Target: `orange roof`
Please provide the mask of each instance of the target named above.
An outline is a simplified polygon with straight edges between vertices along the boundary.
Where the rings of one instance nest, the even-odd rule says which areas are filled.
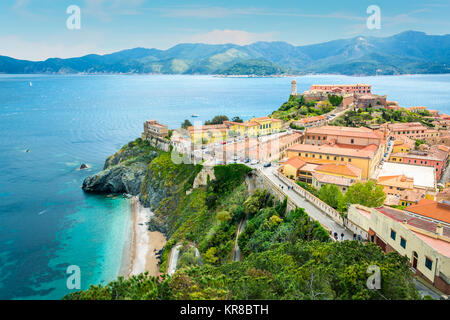
[[[315,116],[313,117],[303,118],[298,121],[299,122],[304,123],[308,123],[318,121],[327,119],[324,117],[326,116]]]
[[[329,135],[346,136],[362,138],[369,138],[380,139],[380,137],[372,130],[368,128],[362,127],[356,128],[350,127],[328,126],[321,126],[323,127],[312,128],[307,130],[307,134],[320,134]]]
[[[326,164],[322,165],[316,169],[316,171],[321,172],[336,174],[342,175],[351,176],[359,178],[361,175],[362,170],[359,168],[351,164],[345,163],[347,164],[332,163],[330,164]]]
[[[364,158],[371,158],[374,156],[375,150],[343,148],[335,146],[325,145],[318,146],[314,145],[304,144],[297,144],[287,149],[287,151],[300,152],[308,152],[322,154],[327,154],[332,155],[353,157]]]
[[[287,160],[284,164],[285,165],[289,164],[290,165],[297,169],[301,168],[302,167],[307,163],[300,159],[300,157],[296,156],[297,157],[292,157]]]
[[[422,199],[416,204],[412,205],[405,209],[406,211],[418,214],[430,218],[448,223],[450,223],[450,205],[431,200],[426,199]]]

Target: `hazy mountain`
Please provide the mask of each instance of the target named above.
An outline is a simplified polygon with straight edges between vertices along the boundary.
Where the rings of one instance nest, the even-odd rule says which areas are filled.
[[[259,42],[243,46],[231,44],[218,45],[198,44],[179,44],[167,50],[136,48],[105,55],[89,55],[77,58],[63,59],[54,58],[38,62],[19,60],[0,55],[0,73],[154,73],[177,74],[247,74],[268,75],[286,73],[334,73],[352,75],[394,74],[417,73],[450,73],[450,35],[435,36],[413,31],[408,31],[393,36],[384,38],[368,37],[359,37],[337,40],[306,46],[294,46],[284,42]]]

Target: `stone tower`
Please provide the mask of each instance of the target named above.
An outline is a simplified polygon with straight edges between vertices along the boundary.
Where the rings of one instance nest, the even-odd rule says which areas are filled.
[[[291,95],[295,95],[293,96],[297,95],[297,84],[296,80],[293,80],[291,83]]]

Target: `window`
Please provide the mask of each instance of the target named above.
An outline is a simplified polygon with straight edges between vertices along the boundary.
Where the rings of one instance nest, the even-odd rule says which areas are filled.
[[[337,157],[334,157],[334,160],[337,160]]]
[[[406,239],[405,239],[402,237],[401,236],[400,244],[402,248],[406,248]]]
[[[344,159],[345,158],[341,157],[341,161],[344,161]]]
[[[390,235],[393,240],[397,239],[396,238],[396,232],[395,231],[391,229],[391,235]]]
[[[433,261],[427,257],[425,257],[425,266],[430,270],[432,270],[432,267]]]
[[[331,159],[329,158],[331,157],[327,156],[327,160]]]
[[[298,156],[301,156],[301,153],[298,153]]]
[[[351,139],[351,144],[355,143],[354,142],[354,139]]]
[[[350,157],[348,160],[348,162],[351,162],[352,161]]]

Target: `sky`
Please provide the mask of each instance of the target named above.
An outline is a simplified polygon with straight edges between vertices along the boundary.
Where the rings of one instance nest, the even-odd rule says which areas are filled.
[[[263,0],[253,1],[243,0],[213,1],[127,0],[0,0],[0,55],[29,60],[43,60],[53,57],[68,58],[94,53],[103,54],[136,47],[167,49],[179,43],[232,43],[243,45],[259,41],[283,41],[296,45],[305,45],[362,35],[367,36],[385,37],[405,31],[412,30],[441,35],[450,33],[450,0],[430,0],[426,1],[408,0],[341,0],[303,1]],[[367,8],[373,4],[380,8],[380,29],[368,29],[366,21],[372,13],[367,13]],[[69,29],[66,22],[72,16],[67,13],[67,8],[73,5],[80,7],[80,29]]]

